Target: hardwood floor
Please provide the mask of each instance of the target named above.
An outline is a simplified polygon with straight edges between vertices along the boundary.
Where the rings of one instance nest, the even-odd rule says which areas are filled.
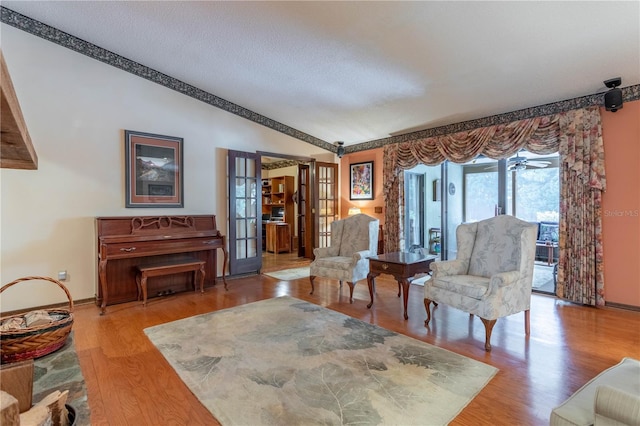
[[[443,305],[436,307],[430,328],[424,326],[425,315],[421,286],[411,285],[407,322],[402,317],[401,298],[397,298],[397,283],[383,274],[377,280],[377,296],[372,309],[366,309],[369,296],[367,284],[361,281],[355,288],[354,303],[350,305],[348,285],[339,290],[338,282],[317,278],[315,294],[311,296],[308,279],[283,282],[270,277],[258,276],[229,280],[229,292],[220,284],[206,290],[204,295],[188,292],[149,300],[146,309],[138,302],[108,306],[106,315],[100,317],[98,307],[91,305],[76,306],[74,329],[76,346],[88,391],[92,425],[214,425],[219,424],[187,388],[143,333],[144,328],[178,319],[283,295],[287,295],[314,303],[495,366],[501,370],[451,424],[458,425],[546,425],[552,409],[599,372],[617,363],[625,356],[640,359],[640,312],[608,308],[600,309],[569,304],[548,296],[532,295],[531,336],[524,335],[524,314],[499,319],[493,331],[491,354],[484,351],[484,329],[480,320]],[[429,419],[416,419],[416,424],[429,425]]]
[[[302,258],[298,257],[297,252],[285,253],[275,253],[263,252],[262,261],[262,267],[261,272],[271,272],[284,269],[295,268],[309,265],[311,259]]]

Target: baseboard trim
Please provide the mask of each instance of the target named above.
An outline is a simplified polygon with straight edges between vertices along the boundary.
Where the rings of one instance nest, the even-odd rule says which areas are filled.
[[[640,312],[640,306],[636,306],[623,304],[611,302],[605,302],[605,307],[615,308],[629,310]]]
[[[52,309],[61,308],[69,308],[69,302],[63,302],[65,303],[60,303],[35,307],[26,308],[8,312],[3,314],[3,318],[5,317],[22,314],[28,312],[36,310]],[[92,298],[73,300],[74,306],[84,305],[90,303],[95,304],[95,297]]]

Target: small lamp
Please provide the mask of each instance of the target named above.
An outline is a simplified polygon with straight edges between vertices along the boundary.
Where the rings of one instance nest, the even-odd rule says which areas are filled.
[[[361,209],[358,207],[350,207],[348,211],[348,216],[359,214],[361,213]]]

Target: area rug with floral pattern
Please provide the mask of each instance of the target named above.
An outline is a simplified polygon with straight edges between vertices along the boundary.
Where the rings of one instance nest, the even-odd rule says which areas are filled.
[[[379,425],[447,424],[475,397],[497,372],[496,368],[480,362],[302,300],[283,296],[192,317],[144,329],[147,335],[194,394],[223,425],[306,425],[311,424],[334,425]]]

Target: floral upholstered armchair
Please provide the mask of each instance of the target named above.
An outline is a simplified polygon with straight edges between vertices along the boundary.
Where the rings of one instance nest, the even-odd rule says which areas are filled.
[[[331,223],[331,245],[328,247],[314,248],[315,259],[310,265],[310,271],[311,295],[314,291],[314,280],[316,276],[339,280],[341,287],[343,280],[347,282],[350,288],[350,302],[353,303],[353,292],[356,282],[366,278],[369,272],[369,257],[377,254],[379,225],[379,220],[364,214],[358,214]]]
[[[441,303],[480,317],[485,327],[485,351],[491,351],[490,340],[493,326],[498,318],[524,311],[525,317],[525,333],[529,335],[530,325],[529,312],[530,306],[537,231],[536,225],[508,215],[501,215],[477,222],[459,225],[456,231],[457,250],[457,258],[453,260],[434,262],[430,266],[434,276],[424,284],[424,302],[427,315],[426,326],[431,319],[430,302]]]

